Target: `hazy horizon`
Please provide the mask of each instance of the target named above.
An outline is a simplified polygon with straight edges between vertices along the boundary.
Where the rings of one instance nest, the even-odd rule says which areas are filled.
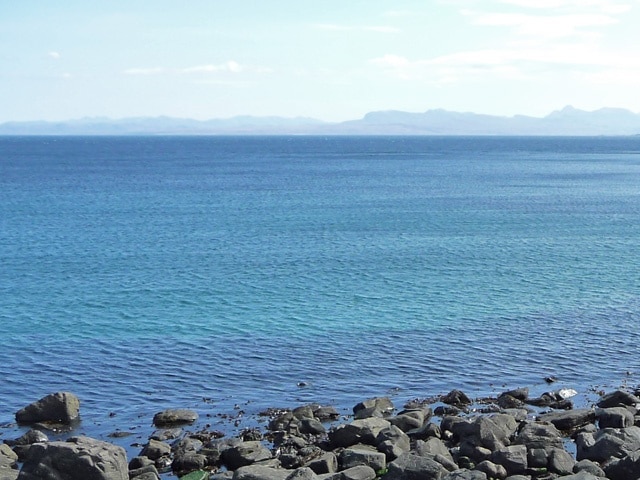
[[[640,81],[640,44],[635,42],[640,15],[640,0],[486,0],[408,0],[330,1],[322,3],[292,0],[219,2],[196,0],[184,5],[166,0],[117,1],[89,4],[76,0],[60,3],[33,1],[4,3],[0,8],[0,87],[6,94],[0,98],[0,123],[15,121],[65,121],[95,116],[116,119],[162,116],[200,120],[247,116],[308,117],[332,123],[362,118],[367,112],[394,110],[419,113],[435,109],[500,116],[544,116],[567,105],[590,112],[603,108],[621,108],[640,113],[640,99],[635,90]]]

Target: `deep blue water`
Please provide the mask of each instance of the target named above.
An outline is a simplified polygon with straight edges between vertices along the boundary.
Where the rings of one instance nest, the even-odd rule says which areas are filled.
[[[232,412],[236,402],[251,413],[267,406],[292,406],[313,400],[346,408],[366,397],[391,393],[399,400],[444,393],[455,387],[479,396],[503,386],[536,386],[551,373],[578,390],[606,382],[636,382],[640,373],[640,137],[620,138],[368,137],[0,137],[0,424],[13,422],[14,411],[50,392],[69,389],[81,397],[84,431],[97,437],[117,428],[148,428],[154,412],[167,407],[195,408],[204,416]],[[0,437],[15,433],[7,426]]]

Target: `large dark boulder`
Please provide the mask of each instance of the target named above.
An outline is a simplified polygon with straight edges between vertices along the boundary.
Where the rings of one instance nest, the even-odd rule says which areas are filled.
[[[359,403],[353,407],[353,412],[356,419],[360,419],[372,417],[381,417],[386,416],[392,413],[394,409],[394,406],[391,400],[387,397],[377,397],[375,398],[369,399]]]
[[[30,424],[40,422],[52,422],[66,424],[70,424],[79,419],[79,411],[80,403],[78,397],[69,392],[59,392],[48,395],[18,411],[15,416],[18,423],[23,424]]]
[[[383,480],[440,480],[443,476],[447,474],[447,471],[442,465],[432,458],[407,453],[402,455],[388,465],[388,473],[383,476]]]
[[[371,445],[376,445],[376,439],[380,431],[390,427],[391,425],[388,421],[377,417],[368,418],[356,420],[348,424],[343,424],[329,431],[329,440],[333,448],[347,447],[359,443],[363,443]]]
[[[606,408],[624,406],[629,406],[634,407],[640,404],[640,398],[630,393],[621,390],[617,390],[602,397],[596,405],[601,408]]]
[[[588,459],[597,462],[604,462],[614,458],[622,458],[634,452],[640,450],[640,428],[635,426],[622,429],[605,428],[594,433],[581,433],[577,435],[575,440],[577,449],[576,456],[578,460]]]
[[[169,409],[162,411],[155,414],[153,420],[153,424],[158,427],[173,426],[183,424],[190,424],[194,422],[198,419],[198,415],[195,411],[187,409]]]
[[[231,470],[235,470],[241,467],[250,465],[256,462],[271,459],[271,452],[258,441],[248,441],[227,449],[222,452],[222,459],[225,465]]]
[[[65,442],[58,441],[33,444],[30,448],[18,478],[20,480],[129,480],[127,457],[125,450],[121,447],[95,439],[80,436],[71,438]]]
[[[577,409],[560,412],[553,412],[541,415],[538,419],[542,422],[547,422],[551,423],[560,430],[565,431],[571,431],[593,422],[595,419],[595,411],[592,409]]]

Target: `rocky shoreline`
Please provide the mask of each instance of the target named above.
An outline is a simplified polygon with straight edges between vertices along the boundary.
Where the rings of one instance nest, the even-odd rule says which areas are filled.
[[[343,416],[332,406],[304,405],[290,410],[272,409],[260,413],[265,419],[264,428],[247,428],[232,438],[212,428],[193,429],[199,414],[189,409],[164,410],[153,415],[154,432],[130,460],[124,448],[113,443],[73,434],[80,417],[80,400],[71,392],[60,392],[46,396],[15,413],[17,424],[31,428],[19,438],[5,439],[0,448],[0,480],[158,480],[165,477],[192,480],[481,480],[487,479],[530,480],[564,479],[571,480],[632,480],[640,478],[640,392],[622,389],[600,394],[595,404],[576,408],[571,400],[578,392],[571,389],[552,390],[532,399],[526,387],[504,392],[493,398],[472,399],[458,389],[441,396],[410,401],[398,409],[388,397],[371,398],[353,406],[353,415]],[[66,429],[71,437],[63,441],[49,440],[46,431]]]

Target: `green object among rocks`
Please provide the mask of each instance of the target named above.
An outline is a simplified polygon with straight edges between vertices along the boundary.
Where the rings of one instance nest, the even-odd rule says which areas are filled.
[[[199,471],[194,471],[184,476],[180,477],[180,480],[208,480],[210,475],[210,473],[202,470],[197,470]]]

